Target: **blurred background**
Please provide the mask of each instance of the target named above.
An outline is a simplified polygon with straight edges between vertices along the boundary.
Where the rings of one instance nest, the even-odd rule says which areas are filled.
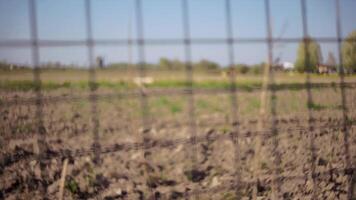
[[[0,199],[95,199],[278,199],[353,199],[355,195],[355,155],[351,152],[356,152],[355,118],[356,80],[356,0],[105,0],[0,0],[0,161]]]

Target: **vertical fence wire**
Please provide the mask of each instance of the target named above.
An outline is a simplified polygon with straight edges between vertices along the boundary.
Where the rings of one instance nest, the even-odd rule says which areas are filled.
[[[317,154],[316,156],[315,139],[315,134],[313,124],[314,122],[312,110],[313,104],[312,94],[311,90],[310,75],[311,71],[310,66],[311,68],[310,63],[309,46],[311,42],[311,39],[308,34],[308,24],[307,7],[306,2],[305,0],[301,0],[302,24],[303,33],[304,51],[304,66],[306,69],[306,73],[307,73],[305,85],[306,85],[307,98],[308,120],[308,131],[307,135],[309,138],[309,147],[311,155],[310,159],[310,166],[312,185],[312,199],[316,199],[317,197],[317,183],[316,164],[316,160]]]
[[[254,151],[254,156],[252,162],[252,167],[253,177],[255,185],[254,185],[252,193],[252,197],[254,200],[258,199],[260,184],[260,180],[261,172],[260,168],[262,161],[264,157],[262,154],[266,153],[265,152],[261,150],[265,143],[266,136],[264,135],[260,135],[255,138],[254,147],[253,145]],[[262,84],[260,98],[260,106],[259,111],[257,131],[264,131],[265,129],[267,117],[266,112],[266,110],[268,102],[268,87],[269,87],[271,64],[267,63],[263,65],[262,74]],[[267,3],[266,1],[264,2],[265,8],[266,16],[268,15],[266,11],[267,11]],[[270,58],[268,56],[268,61],[269,63]],[[267,27],[267,31],[269,31],[269,27]]]
[[[264,0],[265,7],[267,35],[268,61],[264,68],[263,83],[261,93],[261,104],[258,129],[263,132],[266,128],[266,123],[271,121],[271,132],[272,146],[270,151],[273,162],[272,199],[281,199],[282,178],[281,173],[281,154],[279,150],[279,145],[277,121],[277,97],[276,93],[273,54],[274,42],[271,25],[270,0]],[[33,80],[35,87],[35,102],[36,108],[35,119],[36,123],[38,160],[40,164],[42,183],[41,191],[46,198],[49,184],[49,177],[47,167],[49,158],[45,157],[48,147],[46,140],[46,130],[44,124],[44,108],[40,61],[40,45],[38,36],[36,0],[29,0],[30,42],[33,70]],[[230,137],[234,145],[234,182],[236,198],[240,198],[241,182],[240,168],[239,123],[235,66],[235,55],[231,7],[231,0],[225,0],[226,28],[226,43],[230,69],[229,73],[230,85],[229,92],[231,103],[231,120],[233,130]],[[185,69],[186,73],[186,89],[188,107],[187,116],[189,127],[190,142],[191,148],[186,149],[187,156],[191,161],[191,170],[198,170],[198,162],[197,129],[195,110],[194,74],[192,66],[192,42],[190,30],[189,7],[188,0],[181,0],[182,4],[184,40]],[[317,155],[315,145],[315,120],[313,116],[313,107],[312,84],[310,78],[311,70],[309,50],[312,40],[308,34],[308,16],[306,0],[300,0],[301,6],[304,50],[304,66],[306,70],[306,77],[305,84],[307,96],[308,121],[307,136],[309,142],[310,158],[308,162],[310,173],[306,172],[306,182],[312,180],[312,199],[316,199],[318,194],[316,164]],[[87,37],[85,44],[88,50],[87,54],[89,62],[89,78],[88,82],[90,90],[89,100],[91,104],[91,121],[93,125],[93,138],[94,164],[101,165],[100,155],[101,149],[99,133],[100,123],[99,119],[96,68],[94,51],[95,45],[92,31],[91,0],[85,0],[85,17]],[[354,199],[354,185],[353,180],[355,173],[352,169],[353,165],[350,155],[349,138],[350,133],[345,83],[345,73],[341,48],[342,37],[340,9],[340,0],[335,0],[337,39],[337,48],[339,56],[339,62],[338,75],[341,94],[343,143],[344,147],[343,151],[348,179],[347,199]],[[135,0],[138,37],[137,41],[138,47],[138,62],[139,77],[143,80],[146,76],[146,66],[144,27],[144,20],[142,8],[142,0]],[[151,126],[149,118],[148,95],[142,84],[139,97],[141,109],[143,153],[144,161],[148,163],[150,152],[149,135]],[[252,168],[256,185],[258,184],[261,174],[259,169],[262,156],[265,136],[257,136],[255,155]],[[270,99],[270,119],[266,116],[268,101]],[[254,189],[254,199],[258,196],[257,185]],[[194,198],[199,199],[199,193],[194,193]],[[129,49],[133,42],[128,38]],[[266,95],[270,89],[271,96]],[[149,176],[148,171],[144,176]]]
[[[240,159],[239,136],[239,122],[238,117],[237,92],[236,80],[235,65],[235,58],[234,54],[235,54],[234,48],[233,37],[233,31],[231,11],[231,0],[225,0],[226,27],[227,39],[226,37],[227,49],[228,53],[229,65],[230,91],[231,111],[232,131],[231,135],[231,139],[234,145],[234,173],[235,197],[240,200],[241,196],[240,191],[240,186],[239,182],[241,178],[240,173]]]
[[[144,21],[142,7],[142,0],[136,0],[135,3],[136,23],[138,38],[138,59],[139,65],[138,63],[139,76],[142,81],[146,76],[145,50],[144,27]],[[147,95],[145,91],[144,85],[141,85],[139,99],[140,97],[140,104],[142,123],[142,141],[144,146],[143,151],[144,162],[148,162],[150,153],[148,150],[149,142],[150,127],[150,123],[148,118],[149,114],[148,99]],[[148,180],[148,170],[146,170],[145,178]],[[152,196],[153,190],[149,188],[150,195]]]
[[[278,132],[276,118],[277,117],[276,108],[277,97],[274,85],[275,83],[274,77],[273,46],[273,37],[271,21],[270,0],[265,0],[265,7],[267,35],[267,44],[269,72],[268,73],[268,86],[271,90],[270,99],[271,97],[270,103],[271,111],[270,109],[271,115],[271,129],[272,145],[271,154],[273,162],[273,169],[272,192],[272,199],[282,199],[281,192],[282,181],[280,177],[281,171],[281,154],[279,151],[279,147]]]
[[[183,27],[184,37],[184,52],[185,56],[186,84],[186,88],[188,96],[188,111],[189,129],[191,144],[192,150],[189,157],[191,158],[192,163],[191,170],[196,170],[198,166],[197,165],[197,144],[196,137],[197,139],[196,126],[196,121],[194,101],[193,75],[192,62],[191,41],[190,28],[189,9],[188,0],[182,0]],[[199,195],[197,193],[193,195],[195,199],[199,199]]]
[[[91,104],[91,119],[93,126],[93,140],[94,158],[93,160],[96,165],[100,165],[101,164],[100,153],[101,149],[99,135],[99,118],[98,114],[97,95],[97,88],[98,86],[96,80],[96,67],[94,59],[94,44],[93,40],[92,27],[91,4],[91,0],[86,0],[85,3],[85,15],[86,25],[87,39],[86,44],[88,52],[87,53],[89,64],[89,82],[88,82],[90,90],[89,100]]]
[[[40,190],[45,198],[47,195],[47,188],[49,184],[49,178],[47,170],[47,164],[45,156],[44,156],[48,149],[48,146],[46,140],[46,130],[44,126],[44,117],[43,104],[42,97],[43,99],[42,88],[41,76],[40,61],[40,54],[38,42],[38,38],[37,13],[37,9],[36,0],[29,0],[29,14],[30,26],[31,48],[32,53],[33,75],[33,79],[35,87],[36,101],[36,116],[35,114],[37,137],[38,135],[37,144],[37,148],[40,167],[41,173],[42,185]]]
[[[349,137],[348,116],[347,100],[346,97],[345,84],[344,75],[345,77],[344,63],[343,56],[341,48],[342,36],[341,22],[340,9],[340,0],[335,0],[336,21],[337,39],[337,47],[339,58],[339,67],[338,71],[340,90],[341,94],[342,112],[342,118],[343,122],[342,127],[344,147],[344,151],[343,153],[345,157],[344,160],[347,169],[351,169],[353,167],[353,163],[351,163],[350,158]],[[348,184],[347,198],[349,199],[353,199],[354,191],[355,177],[355,173],[353,170],[349,172],[345,172],[349,175],[348,178]]]
[[[261,176],[260,169],[260,165],[263,157],[262,154],[263,153],[262,148],[265,139],[265,135],[258,135],[254,138],[255,140],[254,144],[252,148],[254,148],[254,156],[252,162],[252,170],[254,182],[255,184],[253,188],[253,199],[255,200],[259,197],[258,196],[259,191],[258,190],[260,182],[259,180],[260,174]],[[269,79],[268,76],[270,69],[269,70],[270,66],[269,64],[264,64],[262,69],[263,73],[262,78],[262,85],[260,97],[260,106],[258,120],[257,130],[258,132],[262,132],[265,128],[266,123],[266,110],[268,87],[268,83]]]

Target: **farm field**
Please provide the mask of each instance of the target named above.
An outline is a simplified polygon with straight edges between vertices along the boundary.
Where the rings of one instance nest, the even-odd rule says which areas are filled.
[[[219,73],[194,72],[193,97],[187,87],[185,72],[147,71],[147,76],[152,77],[154,81],[142,88],[134,84],[132,80],[139,75],[137,71],[97,70],[94,90],[88,84],[89,74],[83,70],[44,70],[41,74],[41,93],[34,92],[38,85],[33,83],[33,73],[29,70],[0,72],[0,128],[1,134],[0,198],[11,199],[41,198],[44,184],[47,188],[46,193],[49,199],[57,198],[64,159],[69,159],[64,195],[66,199],[189,199],[195,197],[201,199],[220,199],[229,200],[238,198],[248,199],[252,196],[254,187],[258,185],[258,197],[272,199],[272,187],[279,185],[279,199],[347,199],[348,187],[354,187],[349,178],[356,159],[356,76],[345,76],[344,95],[344,105],[338,75],[310,75],[310,97],[307,96],[306,75],[293,73],[276,73],[274,85],[270,86],[267,95],[264,123],[259,124],[261,107],[262,75],[236,75],[236,99],[232,97],[230,80]],[[263,147],[257,152],[258,138],[262,138]],[[234,120],[234,104],[236,108],[237,124]],[[253,176],[259,172],[258,183]]]
[[[356,20],[356,0],[331,0],[327,1],[297,0],[290,1],[272,0],[247,1],[243,0],[190,1],[186,0],[122,0],[102,1],[98,0],[56,1],[31,0],[15,1],[0,1],[0,200],[186,200],[356,200]]]

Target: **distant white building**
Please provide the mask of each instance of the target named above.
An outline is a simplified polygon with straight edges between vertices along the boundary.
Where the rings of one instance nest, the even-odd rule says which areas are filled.
[[[286,70],[293,70],[295,66],[294,67],[294,63],[288,62],[283,62],[282,65],[283,69]]]

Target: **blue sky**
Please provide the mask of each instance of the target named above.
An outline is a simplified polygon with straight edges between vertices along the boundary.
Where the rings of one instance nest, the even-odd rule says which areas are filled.
[[[84,40],[87,36],[85,22],[84,0],[37,0],[38,37],[43,40]],[[130,32],[133,38],[137,38],[134,7],[135,0],[92,0],[92,18],[94,39],[127,39]],[[142,0],[142,5],[144,20],[144,35],[146,39],[183,39],[182,7],[181,0]],[[189,0],[191,38],[226,38],[225,0]],[[266,38],[266,33],[264,0],[231,0],[232,17],[234,37],[239,38]],[[30,39],[30,32],[28,6],[28,0],[0,0],[0,40]],[[293,38],[302,37],[302,24],[300,0],[271,0],[271,13],[273,33],[274,37]],[[335,0],[307,0],[307,7],[309,35],[313,37],[336,37]],[[85,46],[78,46],[74,47],[40,47],[40,62],[55,62],[70,63],[84,65],[88,63],[87,50]],[[193,62],[202,59],[208,59],[224,65],[228,64],[227,44],[194,44],[192,48]],[[267,50],[265,43],[234,44],[236,63],[259,63],[266,60]],[[160,57],[176,58],[184,61],[184,45],[155,45],[151,46],[145,46],[147,62],[158,62]],[[344,36],[356,29],[356,0],[341,0],[342,32]],[[128,62],[128,46],[95,46],[95,55],[103,56],[106,62]],[[0,60],[18,63],[31,63],[31,48],[18,48],[0,47]],[[296,55],[297,43],[275,44],[274,55],[284,61],[294,62]],[[337,55],[337,43],[320,43],[325,60],[329,51]],[[134,46],[132,50],[134,60],[137,60],[137,53],[138,49]]]

